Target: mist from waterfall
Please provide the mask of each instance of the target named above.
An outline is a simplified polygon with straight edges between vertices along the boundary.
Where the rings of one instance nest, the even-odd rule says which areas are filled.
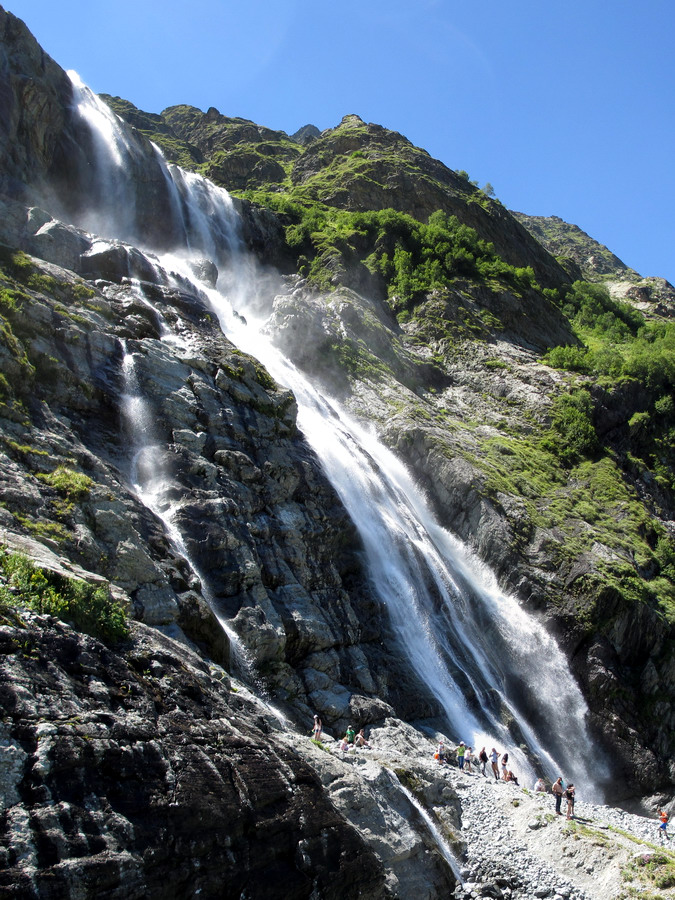
[[[187,234],[185,244],[160,260],[167,271],[195,280],[188,262],[191,254],[209,255],[219,267],[220,276],[216,290],[199,283],[199,291],[208,295],[225,333],[238,347],[259,359],[279,383],[294,390],[299,409],[298,424],[359,530],[365,548],[368,572],[374,591],[387,608],[401,651],[444,709],[450,736],[473,746],[509,750],[511,765],[522,778],[531,781],[537,773],[554,779],[559,775],[584,785],[584,796],[600,799],[599,786],[607,774],[586,729],[587,708],[562,652],[540,623],[500,590],[492,574],[437,522],[422,493],[406,469],[367,426],[354,420],[336,401],[320,393],[263,333],[265,322],[259,318],[261,293],[266,289],[239,238],[236,211],[227,192],[196,176],[164,163],[163,173],[181,229]],[[162,487],[157,488],[146,459],[155,445],[141,424],[135,467],[138,492],[159,515],[170,533],[175,527]],[[124,172],[124,138],[107,133],[110,123],[88,113],[104,143],[97,165],[112,168],[111,180]],[[113,207],[105,209],[107,231],[127,228],[124,211],[116,223],[118,196]],[[143,408],[138,394],[136,413]],[[116,129],[125,131],[115,116]],[[130,400],[129,416],[136,414]]]

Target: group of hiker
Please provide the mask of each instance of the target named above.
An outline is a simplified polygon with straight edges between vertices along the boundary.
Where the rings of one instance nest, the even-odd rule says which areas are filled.
[[[493,747],[489,755],[484,746],[475,757],[473,747],[466,745],[462,740],[456,750],[458,768],[468,774],[474,774],[474,765],[484,777],[488,777],[486,770],[489,761],[492,772],[497,781],[501,780],[519,785],[519,782],[513,770],[509,768],[509,756],[507,752],[502,753],[501,760],[499,752]],[[441,764],[448,763],[448,753],[445,747],[445,743],[441,739],[434,757]]]
[[[505,751],[500,758],[498,751],[493,747],[489,755],[484,746],[475,758],[473,748],[461,742],[456,749],[456,756],[459,769],[472,775],[474,764],[484,777],[488,777],[486,770],[489,761],[495,779],[519,784],[518,780],[512,770],[508,768],[509,755]],[[563,815],[561,808],[563,799],[566,801],[566,819],[573,819],[576,789],[573,783],[565,785],[561,775],[552,784],[551,791],[555,799],[555,815]],[[672,839],[667,831],[669,817],[666,812],[659,810],[659,836],[662,841]],[[441,739],[434,757],[441,764],[448,763],[448,755],[443,741]],[[547,792],[548,788],[543,778],[539,777],[532,788],[535,793]]]
[[[363,727],[357,734],[351,723],[347,728],[344,736],[338,743],[338,748],[342,751],[348,751],[357,747],[366,748],[370,748],[370,743],[366,740]],[[322,723],[320,717],[314,714],[314,723],[312,731],[314,741],[320,741],[322,734]]]
[[[456,749],[456,756],[459,769],[469,774],[473,774],[473,765],[485,777],[489,777],[486,770],[489,761],[495,781],[509,782],[519,785],[519,781],[513,771],[509,766],[509,754],[505,751],[501,756],[494,746],[488,754],[484,746],[475,758],[473,748],[461,741]],[[571,820],[574,816],[575,786],[571,783],[565,786],[561,776],[552,785],[551,790],[555,798],[555,811],[557,815],[562,815],[561,806],[563,798],[567,801],[566,818]],[[441,739],[434,757],[441,764],[448,763],[448,755],[444,743]],[[541,776],[535,783],[533,789],[535,793],[547,791],[546,784]]]
[[[467,774],[474,775],[474,769],[485,777],[489,777],[487,770],[488,762],[496,781],[510,782],[519,785],[519,781],[509,766],[509,754],[505,751],[501,756],[494,746],[488,754],[484,746],[476,756],[473,748],[461,741],[455,751],[458,768]],[[551,792],[555,799],[555,815],[564,815],[561,809],[563,798],[566,802],[566,819],[574,819],[575,786],[572,782],[565,786],[561,775],[552,783]],[[357,747],[370,748],[370,743],[366,740],[363,727],[357,734],[353,725],[349,725],[343,738],[337,743],[340,751],[348,751]],[[666,812],[659,810],[659,836],[662,841],[672,839],[667,830],[669,817]],[[434,758],[439,764],[444,765],[450,761],[444,740],[440,740]],[[320,741],[322,734],[322,723],[319,715],[314,715],[314,722],[312,733],[314,740]],[[535,793],[547,792],[548,788],[543,778],[539,777],[532,788]]]

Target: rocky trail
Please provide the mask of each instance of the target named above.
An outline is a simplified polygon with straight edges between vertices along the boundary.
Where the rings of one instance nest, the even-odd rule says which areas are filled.
[[[447,785],[446,795],[458,798],[455,848],[461,879],[453,895],[459,900],[477,897],[510,898],[514,900],[545,898],[552,900],[617,900],[640,895],[654,899],[675,896],[675,840],[664,846],[658,830],[658,819],[632,814],[617,807],[593,804],[576,799],[574,819],[566,820],[564,799],[562,816],[556,817],[553,795],[482,776],[478,770],[469,775],[451,764],[440,766],[432,760],[433,743],[426,748],[428,760],[420,761],[417,755],[424,747],[417,742],[411,756],[385,727],[371,732],[371,747],[346,753],[331,749],[344,766],[363,767],[378,765],[393,767],[400,775],[402,766],[415,771],[420,777],[439,778]],[[429,809],[439,822],[447,821],[447,808],[430,804]]]
[[[659,839],[655,820],[627,813],[617,808],[576,801],[574,820],[555,816],[553,795],[535,794],[525,788],[476,776],[458,776],[453,779],[461,798],[463,835],[467,843],[467,858],[463,873],[467,880],[455,896],[485,895],[485,883],[496,882],[505,897],[585,898],[589,900],[605,900],[622,896],[622,870],[634,860],[649,854]]]

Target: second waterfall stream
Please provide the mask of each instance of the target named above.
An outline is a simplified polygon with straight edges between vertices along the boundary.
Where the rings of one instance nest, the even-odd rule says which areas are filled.
[[[449,738],[477,747],[509,749],[513,767],[529,788],[538,773],[554,780],[560,774],[582,786],[586,798],[601,801],[600,785],[606,776],[604,763],[596,757],[586,726],[587,708],[562,651],[540,623],[500,590],[493,575],[437,522],[415,480],[366,423],[354,419],[337,401],[319,391],[265,336],[265,320],[259,318],[260,298],[269,288],[239,240],[237,213],[227,192],[200,177],[166,164],[158,150],[152,165],[160,167],[168,207],[176,218],[171,231],[185,238],[159,261],[166,272],[178,272],[185,280],[195,280],[191,257],[208,257],[218,266],[219,278],[215,289],[199,283],[198,290],[207,295],[225,334],[237,347],[257,358],[280,384],[293,390],[298,404],[298,424],[359,531],[365,549],[367,570],[374,590],[386,607],[402,653],[436,697],[447,718]],[[109,210],[96,210],[96,220],[83,217],[74,223],[100,234],[102,238],[125,240],[143,246],[127,215],[135,203],[131,179],[125,179],[126,156],[133,152],[122,122],[74,77],[78,110],[94,133],[97,172],[110,171],[109,183],[116,186]],[[508,722],[515,721],[529,752],[516,747]],[[539,761],[536,773],[530,760]]]

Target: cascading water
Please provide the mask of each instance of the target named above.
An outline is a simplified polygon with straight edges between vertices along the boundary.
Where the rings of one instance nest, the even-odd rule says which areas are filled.
[[[140,386],[134,354],[129,351],[126,341],[121,339],[123,389],[121,399],[123,420],[129,435],[132,449],[130,471],[130,482],[142,503],[162,521],[168,538],[176,552],[185,559],[190,569],[199,581],[206,600],[210,602],[207,581],[199,571],[189,553],[179,528],[175,525],[174,518],[179,502],[171,498],[169,468],[166,462],[167,449],[155,433],[152,410]],[[230,642],[231,664],[234,671],[247,681],[255,684],[256,680],[252,659],[236,633],[223,616],[218,614],[216,604],[210,603]],[[162,321],[165,330],[170,333],[167,325]]]
[[[315,389],[299,371],[275,349],[256,324],[259,284],[238,238],[236,214],[228,194],[203,179],[164,165],[162,170],[180,226],[172,230],[190,235],[172,258],[163,258],[167,271],[178,271],[185,280],[193,277],[186,260],[194,253],[210,255],[222,270],[216,291],[201,285],[198,290],[209,295],[224,331],[237,346],[261,360],[277,381],[294,390],[299,408],[298,424],[316,452],[363,538],[372,585],[385,604],[404,654],[438,700],[445,713],[452,736],[475,746],[509,748],[515,769],[532,777],[531,758],[551,779],[562,773],[583,785],[587,797],[605,777],[604,764],[598,761],[585,727],[586,706],[561,651],[537,621],[498,588],[492,575],[436,522],[421,493],[403,466],[369,431]],[[183,554],[185,550],[151,474],[139,493],[160,516]],[[107,231],[126,228],[124,220],[115,223],[116,207],[107,210]],[[152,444],[139,448],[137,470],[146,469],[145,456]],[[115,156],[111,151],[101,152],[100,167]],[[124,146],[124,139],[115,137],[114,147]],[[528,752],[512,748],[523,741]],[[246,313],[248,325],[234,311]]]
[[[115,224],[116,234],[108,234],[106,224],[108,220],[106,212],[96,200],[87,205],[86,212],[77,223],[94,233],[108,237],[133,238],[136,215],[136,198],[134,192],[129,190],[128,167],[132,149],[126,130],[120,129],[116,117],[106,105],[94,99],[92,92],[81,80],[75,71],[69,73],[73,87],[74,105],[78,113],[87,125],[91,136],[94,155],[94,177],[101,196],[115,197],[119,207]]]
[[[400,644],[414,668],[442,704],[454,737],[476,746],[509,748],[512,768],[531,779],[535,776],[530,756],[537,758],[540,769],[553,779],[564,770],[585,786],[597,784],[605,776],[603,764],[597,761],[585,727],[586,705],[559,647],[538,622],[498,588],[493,575],[437,523],[422,494],[403,465],[369,430],[349,416],[337,403],[322,396],[292,364],[260,333],[250,315],[246,326],[232,314],[228,300],[215,291],[211,298],[228,335],[239,347],[262,361],[276,380],[293,390],[298,404],[298,425],[318,456],[362,537],[373,587],[387,607]],[[512,748],[523,739],[528,753]],[[517,725],[514,736],[507,722]]]
[[[415,809],[427,828],[440,852],[443,857],[450,867],[457,882],[460,883],[463,881],[457,861],[451,848],[449,847],[431,815],[427,812],[419,801],[415,797],[398,779],[393,773],[389,773],[392,783],[405,795],[409,802]]]

